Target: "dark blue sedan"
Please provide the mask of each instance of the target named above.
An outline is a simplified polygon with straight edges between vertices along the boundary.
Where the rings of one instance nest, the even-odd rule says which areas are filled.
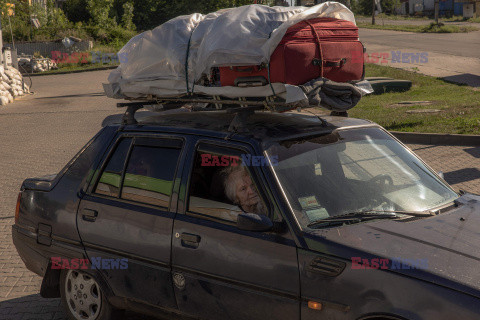
[[[203,319],[272,319],[425,320],[480,319],[480,197],[472,194],[458,194],[426,164],[380,126],[364,120],[345,118],[257,112],[232,126],[236,115],[222,111],[165,113],[137,112],[137,119],[108,124],[56,175],[25,180],[19,193],[13,236],[14,244],[27,267],[43,277],[41,296],[48,298],[61,297],[69,319],[83,320],[117,319],[124,309],[156,315],[167,314]]]

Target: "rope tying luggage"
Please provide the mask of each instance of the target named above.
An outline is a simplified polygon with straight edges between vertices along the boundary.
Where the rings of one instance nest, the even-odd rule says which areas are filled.
[[[193,83],[192,90],[190,93],[189,86],[189,81],[188,70],[189,62],[188,64],[189,58],[191,41],[193,34],[196,29],[196,26],[195,26],[190,35],[187,46],[186,58],[185,65],[185,73],[186,83],[187,95],[193,94],[194,89],[195,85],[195,80]]]
[[[314,26],[307,20],[304,21],[310,26],[312,30],[312,34],[315,36],[317,43],[319,51],[320,58],[320,62],[319,66],[320,68],[320,76],[321,78],[325,77],[323,75],[324,70],[323,65],[323,56],[321,42],[317,32]]]
[[[276,98],[276,95],[275,91],[271,82],[270,75],[270,60],[269,60],[267,65],[268,81],[269,84],[272,91],[274,97],[275,96]],[[269,38],[271,37],[273,30],[271,33],[270,31]]]

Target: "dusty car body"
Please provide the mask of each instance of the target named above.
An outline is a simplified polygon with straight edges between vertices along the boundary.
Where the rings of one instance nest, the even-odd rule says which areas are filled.
[[[480,294],[479,255],[480,197],[472,194],[457,194],[436,173],[381,127],[369,121],[338,117],[318,118],[310,115],[258,113],[251,115],[242,130],[228,130],[235,115],[220,112],[193,112],[167,115],[147,113],[135,124],[112,124],[105,126],[57,175],[24,180],[19,197],[15,224],[12,229],[14,243],[27,268],[44,278],[40,294],[47,298],[61,296],[71,319],[109,319],[125,308],[151,314],[162,312],[194,318],[209,319],[473,319],[480,319]],[[258,192],[268,209],[264,216],[240,212],[234,220],[225,219],[224,210],[233,210],[217,193],[224,186],[216,180],[216,166],[199,166],[200,154],[265,157],[269,160],[250,166],[249,170]]]

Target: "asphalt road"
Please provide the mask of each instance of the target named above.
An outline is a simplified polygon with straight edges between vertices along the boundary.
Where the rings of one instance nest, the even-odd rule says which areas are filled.
[[[386,24],[393,25],[428,25],[434,22],[434,19],[397,19],[399,20],[381,18],[377,16],[376,19],[376,24],[379,25],[388,25]],[[444,21],[441,17],[438,21],[447,25],[469,26],[480,27],[480,23],[477,23],[465,21]],[[356,16],[356,22],[367,23],[371,23],[371,17],[364,17]]]
[[[360,39],[364,44],[370,56],[375,53],[386,53],[390,56],[386,61],[377,63],[410,70],[417,70],[421,73],[432,76],[441,77],[453,82],[464,83],[474,87],[480,87],[480,31],[465,33],[419,33],[369,29],[361,28],[359,33]],[[409,54],[414,53],[427,53],[428,60],[421,62],[408,59],[406,61],[399,62],[393,59],[392,51]]]
[[[432,52],[464,57],[480,58],[480,31],[465,33],[424,33],[404,32],[372,29],[360,28],[360,40],[366,44],[367,48],[369,44],[384,45],[390,46],[396,50],[399,48],[409,48],[421,52]],[[480,72],[480,66],[476,71]]]
[[[34,77],[32,90],[37,93],[0,109],[0,199],[0,320],[25,320],[52,319],[61,320],[65,318],[59,299],[43,299],[38,294],[41,282],[41,278],[27,270],[17,253],[11,239],[11,230],[17,194],[22,181],[26,178],[58,172],[100,128],[102,120],[109,115],[122,112],[116,109],[116,101],[103,96],[100,83],[106,80],[109,70],[65,75]],[[460,187],[480,194],[480,147],[459,147],[410,145],[415,151],[437,170],[445,173],[446,180],[452,183],[456,189]],[[129,313],[126,320],[151,319],[147,317]]]

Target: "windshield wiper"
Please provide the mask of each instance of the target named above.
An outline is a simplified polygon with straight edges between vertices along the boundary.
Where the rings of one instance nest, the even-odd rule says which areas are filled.
[[[428,212],[406,211],[382,211],[371,210],[369,211],[362,211],[349,213],[341,215],[334,216],[327,218],[318,220],[311,223],[306,226],[311,227],[318,226],[324,224],[329,225],[341,223],[357,223],[363,221],[377,219],[390,219],[399,218],[398,214],[402,214],[407,215],[418,217],[428,217],[434,215]]]
[[[435,215],[435,213],[430,210],[426,211],[407,211],[395,210],[391,211],[373,210],[365,211],[365,212],[370,213],[387,213],[400,214],[412,216],[417,217],[429,217]]]

